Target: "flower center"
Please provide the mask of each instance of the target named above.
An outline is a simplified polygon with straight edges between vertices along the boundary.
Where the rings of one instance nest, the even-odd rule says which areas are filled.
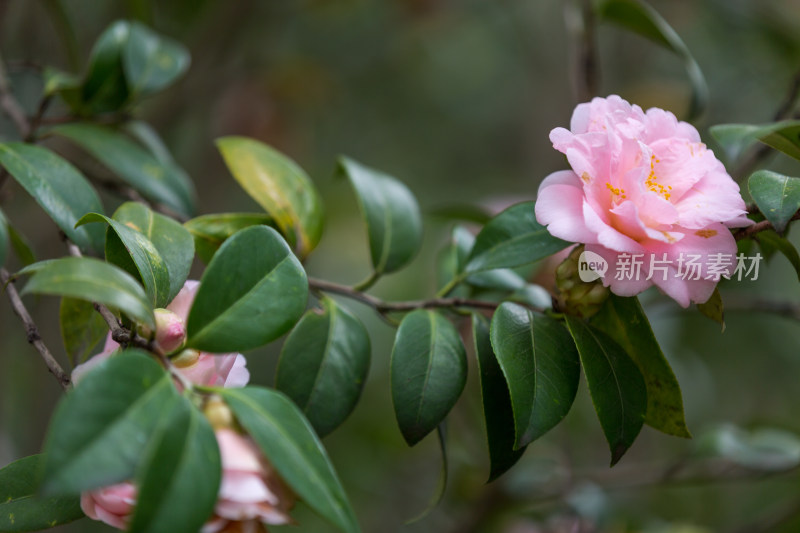
[[[610,182],[606,182],[606,186],[612,194],[612,200],[614,203],[618,203],[622,200],[626,199],[627,197],[624,189],[617,188],[613,186]]]
[[[650,171],[645,183],[646,187],[651,191],[661,196],[668,201],[670,201],[672,186],[667,185],[666,187],[658,182],[658,176],[656,175],[654,167],[656,163],[660,163],[660,160],[656,159],[655,155],[651,155],[650,167]]]

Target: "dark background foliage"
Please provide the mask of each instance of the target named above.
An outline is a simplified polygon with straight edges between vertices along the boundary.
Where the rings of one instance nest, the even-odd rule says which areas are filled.
[[[133,0],[122,1],[64,0],[64,18],[60,18],[49,0],[0,0],[0,44],[21,101],[34,106],[41,88],[35,65],[52,65],[77,72],[98,34],[115,18],[136,18],[189,46],[193,63],[186,77],[170,90],[142,104],[136,113],[154,124],[198,187],[200,213],[257,209],[230,177],[212,141],[221,135],[240,134],[263,140],[290,155],[308,171],[323,194],[328,218],[323,242],[308,263],[309,274],[351,284],[369,273],[365,233],[349,186],[333,177],[335,157],[343,153],[399,177],[414,191],[428,215],[424,249],[411,268],[380,282],[375,292],[388,299],[431,295],[435,257],[450,224],[433,213],[442,206],[475,203],[494,211],[516,201],[534,198],[539,181],[566,164],[547,139],[554,126],[567,126],[573,106],[569,67],[572,48],[565,26],[564,1],[390,0],[291,1]],[[748,452],[733,432],[713,433],[722,424],[800,432],[795,406],[800,399],[797,319],[734,310],[757,298],[799,302],[798,288],[786,260],[777,256],[756,281],[723,286],[728,307],[726,332],[694,310],[684,311],[653,293],[644,298],[653,327],[680,380],[693,442],[646,430],[617,468],[607,469],[607,450],[584,386],[566,423],[530,447],[516,471],[486,487],[487,464],[474,359],[466,393],[450,418],[451,481],[444,503],[425,520],[404,528],[403,522],[424,508],[435,487],[439,461],[434,437],[408,450],[393,419],[388,386],[388,363],[393,330],[351,302],[344,304],[362,316],[373,334],[373,363],[364,398],[351,418],[325,441],[366,531],[560,531],[580,521],[587,531],[755,531],[798,510],[797,472],[721,483],[702,482],[730,466],[723,458],[717,471],[698,470],[699,483],[657,483],[657,478],[677,463],[692,473],[699,450],[723,449],[729,457]],[[800,65],[800,4],[793,0],[653,1],[652,5],[673,25],[697,58],[710,84],[710,107],[696,126],[713,148],[706,127],[721,122],[769,122]],[[24,332],[6,304],[0,304],[0,465],[40,450],[47,421],[61,392],[26,341]],[[616,93],[645,108],[656,104],[681,115],[688,109],[689,87],[680,61],[666,51],[616,27],[600,27],[601,95]],[[4,188],[4,209],[43,259],[64,253],[54,227],[18,186]],[[247,355],[255,384],[272,384],[279,342]],[[43,298],[31,305],[50,345],[59,346],[56,299]],[[748,456],[758,473],[800,452],[792,439],[773,454]],[[310,513],[300,511],[296,531],[325,531]],[[62,531],[103,531],[106,526],[82,521]],[[777,157],[771,167],[797,176],[797,167]],[[0,119],[0,139],[14,138],[12,125]],[[800,522],[789,520],[781,531],[795,531]],[[107,211],[122,200],[105,195]]]

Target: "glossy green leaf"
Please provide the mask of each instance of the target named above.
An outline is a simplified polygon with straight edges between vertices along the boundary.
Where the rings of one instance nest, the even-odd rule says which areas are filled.
[[[194,210],[194,188],[189,178],[181,168],[174,164],[161,162],[143,148],[123,134],[109,127],[86,123],[72,123],[53,127],[48,131],[66,138],[75,143],[150,201],[167,207],[182,215],[190,216]]]
[[[11,463],[0,469],[0,532],[36,531],[53,527],[71,522],[84,516],[80,506],[80,498],[75,496],[42,498],[37,496],[44,455],[32,455]]]
[[[100,36],[93,46],[78,101],[73,103],[79,105],[78,110],[86,114],[97,114],[118,111],[128,102],[129,94],[121,60],[122,52],[129,36],[130,26],[127,21],[115,21]]]
[[[215,353],[224,353],[242,351],[263,345],[286,333],[297,321],[305,309],[308,293],[308,285],[305,271],[284,240],[274,229],[266,226],[254,226],[240,231],[224,243],[215,255],[204,273],[187,321],[188,346],[200,350]]]
[[[618,25],[642,36],[660,45],[674,53],[682,59],[692,87],[692,98],[689,113],[690,118],[695,118],[703,112],[708,103],[708,87],[700,67],[688,48],[675,31],[661,15],[648,4],[640,0],[602,0],[597,4],[596,11],[598,18]]]
[[[101,316],[96,312],[92,303],[87,301],[73,298],[62,298],[60,306],[59,319],[61,335],[68,357],[74,366],[83,362],[92,354],[95,347],[100,341],[106,337],[109,331],[108,326]]]
[[[361,211],[366,221],[373,269],[378,274],[394,272],[409,263],[419,250],[422,239],[422,219],[417,201],[413,194],[403,183],[388,175],[363,165],[346,157],[340,157],[338,167],[340,172],[349,179],[356,193]]]
[[[130,479],[141,460],[147,443],[153,431],[169,413],[173,404],[179,397],[170,377],[154,359],[137,350],[128,350],[102,362],[85,374],[78,385],[66,395],[58,405],[51,421],[45,446],[46,455],[42,490],[48,494],[73,494]]]
[[[786,120],[763,125],[741,124],[723,124],[712,126],[709,131],[712,135],[723,147],[730,160],[735,160],[746,150],[759,141],[796,159],[800,159],[800,120]]]
[[[718,286],[707,301],[697,305],[697,309],[705,316],[721,325],[722,332],[724,332],[726,326],[724,319],[724,307],[722,298],[718,288]],[[650,398],[650,393],[647,394]]]
[[[143,284],[149,300],[154,307],[165,307],[169,301],[170,279],[166,264],[153,243],[142,233],[118,221],[96,213],[90,213],[78,220],[77,226],[90,223],[105,222],[109,224],[109,229],[115,233],[118,240],[112,240],[107,234],[106,249],[106,259],[111,263],[116,264],[141,280]],[[132,273],[127,267],[131,259],[136,268]]]
[[[524,288],[526,284],[525,280],[518,274],[512,270],[506,268],[502,268],[473,274],[466,278],[466,282],[471,285],[478,287],[499,290],[518,290]],[[457,274],[461,274],[466,267],[468,257],[474,247],[476,238],[471,232],[462,226],[455,226],[452,233],[452,241],[456,247],[457,267]]]
[[[787,258],[793,267],[800,281],[800,255],[793,243],[786,238],[779,235],[773,231],[769,230],[760,232],[754,236],[762,250],[765,251],[765,257],[770,255],[765,249],[778,250]]]
[[[191,234],[179,223],[170,218],[153,211],[143,204],[136,202],[128,202],[119,207],[112,218],[128,227],[141,233],[151,242],[165,263],[169,280],[169,288],[166,303],[171,302],[182,288],[189,274],[194,257],[194,241]]]
[[[348,533],[358,533],[360,529],[353,511],[341,484],[322,444],[310,424],[295,405],[282,393],[272,390],[254,387],[217,389],[233,411],[238,421],[254,440],[281,477],[298,496],[318,514],[342,531]]]
[[[567,325],[577,347],[593,404],[611,451],[611,467],[618,462],[637,437],[643,425],[648,405],[646,384],[639,369],[620,345],[603,332],[574,317],[566,316]]]
[[[82,174],[68,162],[49,150],[35,145],[19,143],[0,144],[0,163],[14,178],[36,201],[70,239],[84,251],[102,251],[104,240],[102,228],[74,228],[75,224],[86,212],[102,212],[103,208],[96,192]]]
[[[112,265],[96,259],[85,257],[68,257],[32,265],[33,275],[21,293],[43,294],[75,298],[100,303],[119,310],[151,328],[155,328],[153,311],[144,291],[137,281],[124,271]]]
[[[128,120],[122,126],[122,130],[144,147],[159,161],[165,164],[174,163],[174,159],[168,148],[156,130],[149,123],[139,120]]]
[[[753,173],[748,180],[748,189],[756,204],[763,215],[770,221],[777,232],[782,233],[791,219],[800,208],[800,178],[786,176],[767,170],[760,170]]]
[[[542,259],[567,247],[569,243],[552,236],[545,227],[537,223],[534,210],[535,202],[524,202],[510,207],[493,218],[478,234],[473,248],[467,260],[465,271],[470,273],[501,268],[515,267]]]
[[[397,332],[391,358],[391,385],[394,408],[399,427],[407,443],[411,446],[415,445],[442,422],[456,402],[466,384],[467,366],[465,349],[457,330],[446,318],[437,312],[428,310],[415,310],[404,317]]]
[[[307,312],[289,335],[282,349],[276,375],[276,388],[283,392],[299,406],[320,437],[324,437],[341,424],[354,409],[361,394],[370,364],[371,350],[369,334],[362,323],[331,299],[322,300],[323,309],[313,309]]]
[[[472,335],[479,368],[484,416],[487,434],[490,462],[490,473],[487,483],[495,480],[513,466],[523,455],[525,447],[515,448],[515,422],[508,385],[491,345],[489,321],[482,315],[475,313],[472,317]]]
[[[144,96],[160,91],[170,85],[188,69],[190,61],[190,55],[187,49],[181,44],[168,38],[159,35],[137,21],[130,23],[129,35],[122,50],[122,63],[129,92],[133,95]]]
[[[172,533],[178,531],[200,531],[213,512],[221,479],[221,460],[214,432],[206,417],[185,398],[180,398],[172,413],[158,433],[154,436],[137,473],[138,497],[129,532],[134,533]]]
[[[224,213],[200,216],[184,223],[184,227],[190,232],[193,237],[198,255],[203,262],[208,263],[219,248],[228,238],[241,229],[256,225],[273,225],[272,219],[269,215],[256,213]]]
[[[611,294],[600,310],[590,321],[592,326],[604,332],[616,342],[636,364],[646,384],[647,394],[647,409],[645,417],[645,423],[658,430],[668,434],[688,438],[692,437],[685,423],[681,390],[678,382],[654,335],[646,315],[636,297],[622,297]]]
[[[405,522],[404,525],[409,525],[417,522],[427,517],[432,511],[436,509],[443,499],[447,488],[449,474],[448,457],[446,443],[447,432],[445,420],[437,426],[437,437],[439,445],[439,449],[442,459],[440,472],[436,487],[427,505],[423,511],[413,518]]]
[[[19,261],[26,266],[27,266],[37,261],[31,245],[25,236],[18,232],[14,227],[7,223],[7,229],[11,246]]]
[[[547,316],[533,312],[517,304],[505,302],[495,311],[491,325],[491,344],[508,386],[514,416],[515,438],[514,448],[520,448],[540,437],[558,424],[566,415],[571,407],[577,392],[580,375],[580,366],[575,344],[563,326]]]
[[[321,237],[323,226],[323,215],[321,199],[311,180],[302,168],[286,156],[263,143],[250,138],[230,136],[218,139],[217,145],[232,175],[247,193],[271,216],[284,235],[292,236],[296,243],[296,248],[300,257],[305,257],[317,244]]]
[[[9,235],[7,221],[1,209],[0,212],[0,268],[4,265],[7,254],[8,247],[9,243]]]

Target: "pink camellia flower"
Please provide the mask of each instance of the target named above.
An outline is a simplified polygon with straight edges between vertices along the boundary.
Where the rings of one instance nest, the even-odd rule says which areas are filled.
[[[552,235],[571,242],[584,243],[586,252],[593,252],[609,264],[602,281],[620,296],[633,296],[654,284],[684,307],[708,300],[721,276],[730,276],[736,263],[736,242],[728,228],[751,225],[738,186],[726,172],[723,165],[701,141],[697,129],[664,110],[653,108],[645,112],[616,95],[577,105],[572,117],[570,129],[556,128],[549,134],[554,147],[565,154],[572,169],[551,174],[541,183],[535,208],[536,218]]]
[[[250,376],[246,366],[246,359],[240,353],[218,354],[185,350],[173,360],[181,373],[192,383],[205,386],[240,387],[247,384]],[[200,282],[189,279],[166,309],[156,313],[156,339],[165,351],[170,352],[179,348],[185,340],[185,324]],[[109,333],[103,351],[75,368],[72,373],[72,382],[77,383],[86,372],[107,358],[119,348],[119,344],[112,340]]]
[[[263,530],[263,524],[276,525],[293,523],[288,513],[294,505],[294,498],[249,438],[226,427],[215,431],[222,463],[222,477],[213,517],[202,528],[202,533],[217,533],[237,531],[256,533]],[[137,490],[131,482],[125,482],[81,494],[81,508],[89,518],[101,521],[118,529],[127,529],[136,505]]]
[[[101,521],[118,529],[126,529],[136,503],[137,491],[133,484],[129,482],[125,482],[93,491],[82,493],[80,503],[83,511],[90,519]]]
[[[236,531],[261,531],[261,524],[276,525],[292,523],[288,513],[294,503],[294,499],[255,445],[250,439],[228,428],[220,428],[215,431],[220,452],[222,464],[222,478],[217,502],[214,511],[214,517],[202,528],[202,533],[218,533],[224,531],[231,531],[234,526]]]

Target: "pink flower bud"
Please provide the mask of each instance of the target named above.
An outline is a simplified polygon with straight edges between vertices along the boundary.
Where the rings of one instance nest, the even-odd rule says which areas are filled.
[[[186,329],[183,319],[175,313],[166,309],[155,309],[156,336],[156,340],[161,347],[167,354],[176,351],[182,347],[186,339]]]
[[[91,519],[101,521],[118,529],[126,529],[136,502],[137,490],[129,481],[88,492],[84,492],[81,496],[81,507],[84,513]]]

